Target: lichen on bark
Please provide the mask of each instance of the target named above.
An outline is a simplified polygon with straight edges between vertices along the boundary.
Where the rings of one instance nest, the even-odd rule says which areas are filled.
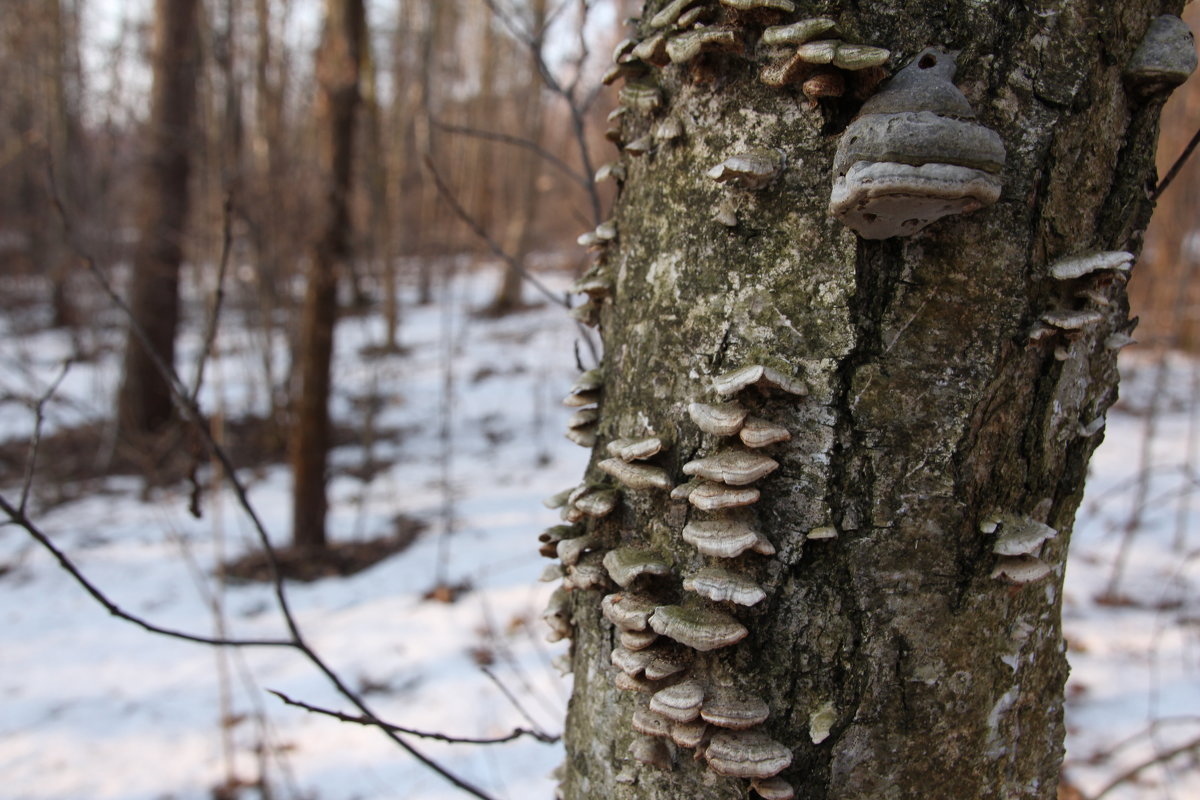
[[[1062,691],[1067,671],[1059,621],[1062,567],[1089,457],[1101,436],[1080,434],[1116,400],[1115,351],[1104,346],[1108,335],[1131,328],[1122,280],[1110,272],[1062,282],[1048,275],[1052,261],[1092,250],[1137,249],[1151,207],[1145,197],[1160,103],[1129,96],[1119,74],[1161,3],[1136,0],[1111,9],[1085,0],[916,2],[798,3],[796,14],[735,12],[711,2],[710,22],[738,29],[744,52],[708,54],[686,65],[645,68],[664,100],[653,112],[627,112],[620,123],[626,144],[649,133],[668,114],[680,120],[683,133],[640,156],[624,155],[627,176],[613,211],[620,237],[601,255],[614,277],[614,293],[601,312],[606,371],[594,464],[612,439],[658,434],[668,446],[653,460],[681,484],[684,464],[723,445],[689,419],[689,402],[715,402],[712,376],[749,364],[761,363],[804,381],[807,397],[753,387],[738,397],[753,415],[787,427],[793,438],[764,449],[781,466],[756,484],[763,496],[748,512],[777,551],[771,558],[750,551],[728,561],[767,590],[767,600],[731,611],[751,632],[738,645],[698,654],[685,675],[756,694],[772,708],[763,730],[792,750],[793,763],[782,775],[809,800],[904,798],[1053,799],[1062,748]],[[959,50],[957,83],[1009,150],[1002,198],[993,208],[941,220],[911,238],[866,242],[827,216],[831,163],[838,136],[861,103],[851,95],[810,104],[797,87],[766,87],[759,78],[762,64],[777,56],[756,42],[767,23],[832,15],[845,39],[889,48],[892,71],[931,44]],[[748,781],[715,775],[681,747],[667,772],[630,760],[631,712],[646,696],[614,688],[609,660],[617,635],[599,611],[603,591],[574,591],[573,679],[563,792],[566,798],[745,798]],[[680,537],[686,522],[705,515],[657,490],[629,490],[612,516],[588,524],[606,548],[628,545],[657,548],[674,572],[657,590],[672,602],[693,603],[678,585],[683,575],[712,562]],[[992,576],[997,557],[980,523],[997,511],[1032,517],[1061,531],[1040,552],[1054,572],[1041,582],[1016,586]],[[752,148],[778,151],[784,170],[761,190],[729,188],[705,175],[714,165]],[[1101,320],[1088,328],[1030,339],[1043,312],[1097,306]],[[641,37],[665,2],[648,2],[637,29]],[[733,227],[711,219],[722,202],[737,215]]]

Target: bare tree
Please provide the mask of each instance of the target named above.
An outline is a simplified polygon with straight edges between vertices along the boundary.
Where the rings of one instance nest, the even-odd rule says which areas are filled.
[[[190,198],[188,186],[193,141],[198,53],[196,30],[199,0],[157,0],[155,7],[153,68],[154,79],[146,137],[138,219],[139,239],[133,260],[129,303],[136,322],[143,328],[157,358],[174,365],[176,336],[179,320],[178,284]],[[160,433],[173,417],[170,390],[140,339],[131,333],[127,340],[117,411],[119,427],[124,436]]]
[[[355,120],[360,100],[359,80],[366,24],[363,0],[326,0],[322,39],[317,56],[318,97],[315,109],[321,171],[322,207],[318,235],[309,255],[297,358],[299,381],[291,438],[291,457],[293,476],[293,543],[300,550],[320,551],[326,547],[326,467],[331,438],[329,413],[330,377],[339,279],[349,258],[349,212]]]

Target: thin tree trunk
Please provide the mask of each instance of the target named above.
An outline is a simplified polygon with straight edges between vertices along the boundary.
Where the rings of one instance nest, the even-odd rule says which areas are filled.
[[[199,58],[196,33],[198,0],[157,0],[155,14],[154,76],[138,217],[139,239],[134,255],[129,302],[135,323],[146,333],[152,351],[147,351],[132,329],[126,343],[122,380],[118,396],[118,426],[124,435],[152,434],[161,431],[174,416],[168,383],[155,366],[151,352],[167,365],[173,367],[179,314],[178,283],[190,197],[188,185],[194,141],[195,97]]]
[[[317,55],[318,98],[316,106],[316,124],[319,135],[323,198],[320,234],[310,253],[297,359],[301,378],[295,405],[291,450],[293,477],[293,543],[297,548],[318,551],[326,548],[326,468],[330,439],[329,402],[331,361],[337,310],[337,285],[349,255],[349,210],[355,118],[359,101],[359,69],[366,22],[362,0],[326,0],[323,39]]]
[[[736,691],[765,700],[770,714],[759,728],[792,762],[781,774],[804,800],[1053,799],[1062,756],[1065,658],[1060,619],[1063,564],[1091,453],[1117,389],[1116,349],[1131,326],[1122,275],[1104,270],[1069,280],[1052,278],[1049,265],[1070,255],[1137,249],[1147,220],[1160,98],[1139,99],[1122,81],[1122,71],[1161,4],[1144,0],[1102,5],[1089,0],[953,2],[883,0],[843,6],[837,22],[847,40],[888,48],[892,73],[933,44],[959,51],[956,83],[1008,149],[1002,197],[995,206],[943,219],[911,237],[866,241],[829,216],[831,165],[841,135],[861,103],[850,94],[810,106],[796,85],[772,89],[759,76],[789,53],[755,45],[765,25],[799,19],[779,12],[736,13],[712,3],[708,18],[737,30],[745,53],[706,54],[684,66],[646,67],[643,90],[624,93],[623,142],[635,142],[674,115],[684,133],[621,159],[629,174],[616,203],[617,240],[601,255],[596,275],[614,282],[599,315],[606,351],[595,455],[585,479],[618,490],[616,509],[570,532],[594,536],[568,581],[589,582],[588,568],[634,561],[628,547],[652,550],[661,573],[569,592],[560,618],[572,625],[574,687],[567,727],[566,800],[745,799],[749,781],[716,774],[707,761],[728,772],[718,753],[738,736],[711,726],[705,759],[687,747],[641,739],[631,725],[663,724],[661,689],[694,679],[702,686],[706,713],[721,692]],[[737,439],[699,431],[688,404],[718,404],[713,377],[759,363],[805,386],[805,397],[759,384],[733,395],[753,416],[784,427],[791,439],[762,449],[779,467],[753,484],[762,497],[747,508],[707,513],[658,489],[629,489],[597,467],[614,438],[658,435],[666,448],[651,460],[677,485],[687,480],[684,464],[722,450],[746,450]],[[650,606],[724,612],[748,631],[737,644],[701,652],[660,639],[653,645],[689,658],[685,671],[657,680],[627,677],[610,661],[619,633],[602,613],[601,598],[633,592],[648,594]],[[704,556],[681,535],[686,525],[724,519],[747,521],[772,544],[774,555]],[[1023,584],[1006,579],[996,537],[1037,522],[1059,533],[1031,551],[1050,573]],[[762,586],[766,598],[749,608],[706,600],[680,584],[704,566],[726,568]],[[730,156],[756,149],[783,157],[783,171],[758,191],[720,186],[707,173]],[[1079,312],[1080,328],[1040,321],[1050,312]],[[648,2],[639,19],[643,39],[665,2]],[[852,90],[869,87],[862,74],[844,74]],[[665,770],[636,761],[631,752],[664,761]],[[633,673],[631,649],[616,655]]]

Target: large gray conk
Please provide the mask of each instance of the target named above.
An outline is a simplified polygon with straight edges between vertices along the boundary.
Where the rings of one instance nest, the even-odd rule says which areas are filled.
[[[834,182],[830,200],[830,213],[867,240],[911,235],[944,216],[974,211],[997,201],[1001,190],[1000,174],[1005,162],[1005,149],[997,133],[976,121],[970,103],[952,81],[955,70],[954,55],[932,47],[919,54],[865,102],[858,116],[845,130],[834,158]]]

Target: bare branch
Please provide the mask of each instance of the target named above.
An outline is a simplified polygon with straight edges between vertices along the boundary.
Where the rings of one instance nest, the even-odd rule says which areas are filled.
[[[1200,143],[1200,130],[1197,131],[1161,180],[1151,195],[1150,199],[1155,202],[1177,176],[1192,154]]]
[[[570,310],[570,303],[567,295],[560,296],[556,294],[528,271],[521,262],[506,251],[466,210],[459,202],[437,169],[430,156],[426,154],[424,162],[434,180],[438,193],[448,204],[458,218],[466,224],[477,237],[487,244],[490,250],[508,266],[533,286],[550,301]]]
[[[149,632],[177,639],[221,647],[295,647],[295,642],[285,639],[232,639],[204,636],[159,626],[124,610],[114,602],[79,570],[65,553],[20,509],[11,504],[7,498],[0,494],[0,508],[9,518],[12,523],[23,529],[44,548],[52,554],[62,568],[90,595],[112,615],[129,622]]]
[[[231,193],[226,193],[223,203],[222,245],[212,306],[207,320],[203,344],[198,359],[191,397],[192,403],[197,403],[199,394],[202,387],[205,369],[208,360],[211,356],[217,333],[219,320],[224,298],[224,284],[231,252],[232,238],[232,213],[233,199]]]
[[[586,189],[590,187],[590,179],[575,170],[559,158],[532,140],[508,134],[483,130],[465,126],[450,124],[431,116],[430,121],[434,127],[447,133],[462,135],[490,141],[494,141],[529,150],[549,164]]]
[[[1148,768],[1168,762],[1181,755],[1191,752],[1200,753],[1200,737],[1197,737],[1178,746],[1158,754],[1130,768],[1116,776],[1097,793],[1090,800],[1099,800],[1117,788],[1136,779],[1139,774]]]
[[[480,738],[468,737],[457,737],[439,733],[422,731],[372,719],[357,715],[352,715],[319,707],[293,699],[277,690],[266,690],[277,697],[286,704],[345,722],[383,728],[390,731],[455,744],[474,744],[485,745],[506,743],[526,735],[548,744],[557,743],[561,737],[551,735],[535,730],[516,728],[505,736]]]
[[[511,691],[486,667],[481,667],[481,671],[493,682],[511,704],[529,723],[536,730],[538,726],[536,722]],[[543,732],[539,738],[543,737],[556,739],[559,738]]]
[[[74,358],[68,358],[64,362],[58,376],[36,401],[33,406],[35,417],[34,427],[29,447],[18,508],[21,513],[25,513],[32,488],[42,431],[45,419],[45,407],[65,378],[74,362]]]

